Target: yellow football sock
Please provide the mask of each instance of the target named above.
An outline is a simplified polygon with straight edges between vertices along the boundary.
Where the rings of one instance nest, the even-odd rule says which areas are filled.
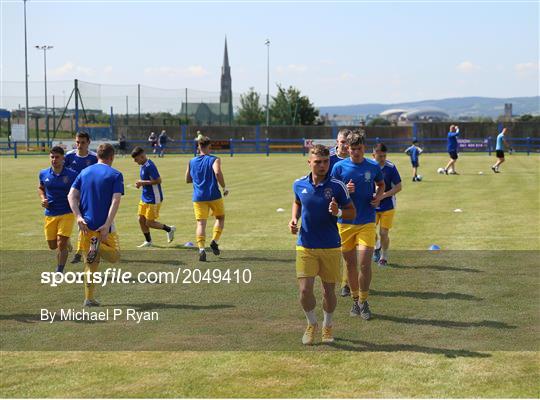
[[[92,280],[92,277],[89,277],[85,276],[85,300],[93,300],[94,298],[95,285]],[[84,272],[96,272],[98,269],[98,263],[89,264],[85,263]]]
[[[351,296],[354,300],[355,299],[359,298],[359,290],[354,290],[352,291],[351,292]]]
[[[368,297],[369,291],[369,290],[367,291],[360,291],[360,302],[362,302],[362,303],[366,301]]]
[[[214,227],[213,230],[213,235],[212,240],[216,241],[217,242],[220,238],[222,233],[222,229],[219,227]]]
[[[196,239],[197,244],[199,249],[204,249],[205,247],[205,236],[197,236]]]

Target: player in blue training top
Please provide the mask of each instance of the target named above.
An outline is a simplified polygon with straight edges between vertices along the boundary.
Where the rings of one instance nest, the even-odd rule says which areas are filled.
[[[373,150],[373,157],[380,167],[384,178],[385,186],[385,191],[379,204],[376,210],[376,223],[379,227],[379,237],[375,246],[374,261],[377,261],[379,266],[386,266],[388,263],[388,253],[390,241],[389,235],[389,231],[392,227],[395,213],[396,201],[395,195],[402,190],[401,178],[397,168],[393,163],[387,160],[387,147],[382,143],[378,143]]]
[[[212,240],[210,246],[215,256],[220,254],[218,243],[224,227],[225,212],[223,199],[219,187],[221,186],[224,196],[228,196],[229,190],[226,188],[223,173],[221,167],[221,159],[210,154],[211,141],[208,137],[200,135],[197,140],[198,146],[198,155],[189,161],[185,176],[186,183],[193,183],[193,194],[192,198],[195,216],[197,222],[196,233],[196,239],[199,250],[199,261],[206,261],[205,243],[206,239],[206,226],[210,209],[216,219],[213,231]]]
[[[65,160],[65,165],[79,174],[84,168],[85,168],[98,162],[96,152],[89,151],[90,137],[88,133],[84,132],[78,132],[75,139],[77,148],[66,153]],[[80,238],[78,238],[77,246],[77,250],[71,263],[77,263],[81,261],[81,255]]]
[[[332,316],[336,306],[335,284],[339,281],[340,267],[340,249],[341,241],[337,225],[337,218],[353,219],[357,216],[345,184],[329,176],[329,151],[324,145],[316,145],[310,148],[308,162],[311,170],[310,174],[295,181],[293,187],[295,197],[292,207],[292,216],[289,226],[290,232],[298,235],[296,251],[296,275],[298,280],[300,295],[300,302],[307,318],[308,324],[302,339],[302,344],[309,345],[314,344],[314,336],[318,326],[315,312],[316,300],[313,292],[315,277],[319,276],[322,282],[324,299],[323,304],[324,318],[322,332],[322,342],[329,343],[334,341],[332,329]],[[301,222],[299,227],[299,218]]]
[[[506,139],[507,135],[507,128],[503,128],[501,132],[498,135],[496,139],[496,155],[497,161],[491,168],[493,172],[498,173],[500,172],[499,168],[501,164],[505,161],[505,152],[504,154],[505,147],[509,149],[511,154],[512,149],[509,145]]]
[[[413,177],[412,181],[414,182],[421,181],[418,177],[419,158],[420,154],[424,151],[418,146],[418,142],[417,140],[413,140],[412,145],[405,150],[405,152],[410,158],[413,170]]]
[[[135,186],[142,189],[141,199],[138,206],[138,218],[141,229],[145,238],[144,242],[138,246],[140,248],[152,246],[152,240],[150,232],[150,228],[162,230],[166,231],[168,243],[173,242],[176,226],[169,226],[158,222],[160,208],[163,201],[163,195],[161,185],[162,180],[154,162],[148,159],[143,148],[138,146],[133,149],[131,155],[134,160],[140,167],[140,179],[135,182]]]
[[[451,174],[456,175],[458,174],[455,169],[455,165],[458,158],[458,138],[460,133],[458,125],[451,125],[447,137],[447,149],[450,159],[448,163],[444,169],[445,174]]]
[[[44,229],[45,235],[48,245],[51,250],[57,250],[57,267],[56,272],[63,272],[68,255],[69,247],[69,241],[75,219],[68,202],[68,194],[72,184],[77,176],[76,172],[66,167],[64,161],[64,151],[62,147],[58,146],[54,146],[50,151],[50,159],[51,167],[41,170],[39,174],[39,184],[38,191],[41,201],[41,205],[45,210],[45,222]]]
[[[332,171],[333,166],[338,162],[343,160],[349,157],[348,149],[347,144],[347,136],[351,131],[348,129],[341,129],[338,133],[336,141],[336,146],[330,149],[330,164],[329,171]]]
[[[338,224],[342,242],[342,253],[347,267],[349,284],[353,303],[350,316],[360,316],[366,320],[371,318],[371,312],[367,301],[371,279],[371,264],[376,237],[375,226],[376,217],[375,208],[379,203],[383,195],[385,188],[383,176],[379,165],[372,160],[364,158],[365,150],[365,133],[360,129],[356,129],[348,137],[349,158],[339,162],[334,166],[331,175],[346,184],[356,209],[356,218],[352,219],[340,218]],[[377,189],[375,196],[373,196],[373,190],[376,185]],[[358,258],[360,262],[360,272],[358,272]]]
[[[124,184],[122,174],[111,166],[114,160],[114,147],[108,143],[104,143],[97,148],[98,163],[84,169],[77,177],[68,195],[69,204],[76,218],[81,234],[81,246],[86,255],[84,271],[88,274],[85,283],[85,297],[84,306],[100,306],[94,297],[94,286],[92,273],[96,272],[99,266],[100,256],[112,263],[117,262],[120,257],[118,236],[114,224],[114,220],[120,204],[121,197],[124,193]]]

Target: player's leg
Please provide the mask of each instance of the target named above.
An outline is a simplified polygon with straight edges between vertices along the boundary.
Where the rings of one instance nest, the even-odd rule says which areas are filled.
[[[376,212],[376,223],[375,221],[376,227],[376,239],[375,248],[374,252],[373,259],[374,262],[378,262],[380,258],[381,248],[380,234],[379,236],[377,233],[377,226],[380,230],[381,223],[381,219],[383,214],[383,212]]]
[[[216,219],[214,224],[212,238],[210,245],[214,255],[219,255],[220,253],[218,242],[222,234],[224,227],[225,214],[223,198],[222,198],[209,202],[209,207],[211,208],[212,212]]]
[[[68,247],[69,237],[58,235],[57,238],[57,268],[56,272],[63,272],[68,256]]]
[[[413,166],[413,181],[416,181],[417,175],[417,167],[415,166]]]
[[[47,243],[50,250],[57,250],[56,259],[57,257],[57,265],[56,272],[62,272],[63,268],[59,270],[58,257],[58,243],[57,239],[58,233],[58,227],[59,217],[55,216],[50,217],[46,216],[44,220],[44,232]]]
[[[381,256],[379,262],[378,262],[380,266],[383,266],[387,264],[388,258],[388,253],[390,241],[389,234],[389,229],[381,227],[380,230],[381,252]]]
[[[375,240],[375,223],[368,223],[361,226],[358,236],[358,247],[359,277],[359,297],[360,315],[363,319],[367,320],[371,318],[371,313],[367,299],[368,299],[369,292],[372,276],[372,271],[371,266]]]
[[[107,235],[106,239],[100,242],[99,249],[99,255],[107,261],[111,263],[115,263],[119,261],[120,257],[120,251],[119,238],[117,232],[113,231]]]
[[[315,249],[307,249],[297,245],[296,252],[296,275],[299,287],[299,300],[307,320],[307,326],[302,338],[302,343],[306,345],[313,344],[315,332],[318,325],[315,311],[316,301],[313,290],[314,286],[314,281],[319,271],[319,264]]]
[[[100,234],[94,231],[89,231],[86,233],[80,232],[80,242],[84,265],[83,270],[85,274],[84,277],[84,296],[85,298],[83,306],[88,307],[99,306],[99,302],[95,301],[95,286],[92,274],[98,270],[99,262],[99,254],[95,256],[91,263],[89,261],[87,255],[90,250],[92,238]]]
[[[82,257],[81,240],[80,231],[78,225],[77,227],[78,231],[77,238],[77,244],[76,251],[71,262],[73,265],[82,261]]]
[[[196,241],[199,251],[199,261],[206,261],[205,243],[206,239],[206,226],[209,213],[209,201],[202,201],[200,202],[193,202],[193,205],[196,222]]]
[[[140,214],[139,213],[138,218],[139,225],[143,234],[145,238],[145,241],[140,245],[136,247],[142,248],[152,246],[152,240],[150,231],[147,225],[147,221],[145,216]]]
[[[156,220],[159,218],[159,212],[161,205],[161,203],[157,204],[147,204],[147,207],[145,211],[145,224],[149,234],[150,234],[149,228],[155,229],[162,230],[166,232],[168,244],[173,241],[176,228],[175,226],[170,226],[161,223]]]
[[[330,343],[334,341],[333,332],[333,314],[336,308],[337,302],[335,291],[335,284],[339,281],[340,275],[339,266],[341,257],[340,253],[340,249],[320,249],[321,254],[319,259],[320,267],[319,275],[322,281],[323,291],[323,312],[324,316],[322,332],[322,343]]]

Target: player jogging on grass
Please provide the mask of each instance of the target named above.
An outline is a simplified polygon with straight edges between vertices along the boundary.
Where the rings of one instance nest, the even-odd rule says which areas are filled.
[[[347,136],[351,131],[348,129],[341,129],[338,133],[336,140],[336,146],[330,149],[330,162],[329,171],[332,171],[333,166],[338,162],[344,159],[349,157],[347,145]]]
[[[292,205],[292,216],[289,226],[290,232],[298,235],[296,250],[296,275],[298,280],[300,295],[300,302],[306,316],[308,325],[302,338],[302,344],[309,345],[314,343],[315,332],[318,327],[315,310],[316,302],[313,290],[316,275],[321,278],[323,291],[323,306],[324,316],[322,332],[322,343],[330,343],[334,341],[332,329],[332,318],[336,305],[335,284],[340,280],[340,261],[341,255],[340,248],[341,242],[337,224],[337,218],[355,219],[356,213],[345,184],[340,181],[330,177],[328,172],[329,162],[329,151],[324,145],[316,145],[310,148],[308,162],[311,170],[310,174],[294,181],[293,188],[295,199]],[[299,218],[301,222],[299,227]]]
[[[419,162],[419,158],[420,154],[424,151],[418,146],[418,142],[417,140],[413,140],[412,145],[405,150],[405,152],[410,158],[411,163],[413,170],[413,177],[412,181],[414,182],[418,182],[422,179],[419,179],[418,174]]]
[[[512,151],[512,149],[508,143],[506,139],[507,133],[507,128],[503,128],[501,132],[498,135],[496,139],[496,155],[497,161],[491,168],[495,174],[500,172],[499,168],[501,164],[505,161],[505,152],[504,154],[505,147]]]
[[[371,265],[375,240],[375,223],[376,219],[375,208],[379,204],[385,189],[384,181],[380,166],[375,161],[364,158],[365,150],[365,134],[360,128],[348,135],[348,144],[350,157],[334,165],[331,175],[342,182],[346,184],[356,209],[356,215],[355,219],[339,218],[338,224],[342,245],[342,254],[346,264],[353,303],[350,316],[359,316],[368,321],[371,317],[371,312],[367,301],[371,280]],[[377,187],[375,198],[373,194],[373,186]],[[360,264],[360,272],[358,272],[358,259]]]
[[[143,148],[138,146],[133,149],[131,155],[134,160],[140,167],[140,179],[135,182],[136,188],[142,188],[141,199],[138,206],[138,218],[141,229],[145,238],[144,242],[138,248],[152,247],[152,240],[150,232],[150,228],[162,230],[166,231],[168,244],[173,241],[176,228],[175,226],[168,226],[157,221],[161,205],[163,201],[163,195],[161,185],[162,180],[154,162],[148,159]]]
[[[66,153],[65,160],[65,166],[73,170],[78,174],[85,168],[98,162],[97,156],[95,152],[89,150],[89,146],[91,141],[88,133],[84,132],[78,132],[76,136],[75,141],[77,148]],[[80,239],[78,236],[77,245],[77,250],[71,262],[72,263],[77,263],[81,261],[81,256]]]
[[[458,125],[451,125],[447,137],[447,150],[450,157],[449,161],[444,169],[445,174],[459,175],[458,174],[455,169],[455,165],[457,161],[458,157],[458,143],[457,139],[458,139],[460,133]]]
[[[223,173],[221,167],[221,159],[210,154],[211,142],[209,138],[205,136],[201,136],[197,141],[198,151],[198,155],[189,161],[185,175],[186,183],[193,183],[193,194],[192,198],[195,216],[197,222],[196,233],[196,240],[199,251],[199,261],[206,261],[205,240],[206,242],[206,225],[210,210],[216,219],[213,231],[212,239],[210,246],[215,256],[220,254],[218,243],[224,227],[225,212],[223,198],[219,188],[221,186],[223,192],[223,196],[227,196],[229,192],[225,185]]]
[[[57,265],[56,272],[63,272],[67,260],[69,248],[69,239],[71,235],[75,218],[68,203],[68,194],[73,183],[77,176],[76,172],[66,167],[64,161],[64,151],[62,147],[58,146],[54,146],[50,151],[50,159],[51,167],[41,170],[39,174],[39,184],[38,191],[41,201],[41,205],[45,210],[45,222],[44,229],[45,235],[48,245],[51,250],[56,250],[57,258]]]
[[[124,193],[123,175],[111,166],[114,160],[114,147],[107,143],[100,145],[97,150],[98,163],[83,170],[77,177],[73,184],[68,196],[70,206],[76,217],[81,234],[81,247],[85,255],[85,262],[84,271],[91,276],[86,276],[85,287],[85,297],[84,306],[100,306],[99,302],[95,300],[93,279],[90,273],[97,272],[101,256],[106,260],[112,263],[117,262],[120,257],[118,236],[114,224],[114,220],[120,204],[121,197]]]
[[[385,189],[378,207],[376,209],[376,226],[379,225],[379,236],[376,245],[373,259],[382,267],[388,265],[388,253],[390,241],[389,232],[393,225],[396,203],[396,199],[395,195],[402,190],[401,178],[396,166],[387,159],[387,147],[382,143],[378,143],[373,150],[373,157],[380,167],[383,175],[385,185]]]

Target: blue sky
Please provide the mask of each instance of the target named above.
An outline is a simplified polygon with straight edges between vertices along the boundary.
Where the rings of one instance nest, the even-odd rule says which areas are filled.
[[[218,92],[224,38],[227,34],[234,93],[243,93],[251,86],[264,94],[266,90],[266,38],[271,39],[270,58],[271,94],[277,83],[296,86],[319,106],[381,102],[385,103],[467,96],[514,97],[539,95],[539,2],[297,2],[293,3],[277,2],[108,2],[60,2],[29,0],[27,6],[30,81],[41,81],[43,77],[43,56],[33,45],[48,44],[56,46],[47,54],[49,81],[79,79],[85,81],[115,84],[140,84],[163,88],[188,88]],[[24,81],[23,1],[1,1],[1,81]]]

